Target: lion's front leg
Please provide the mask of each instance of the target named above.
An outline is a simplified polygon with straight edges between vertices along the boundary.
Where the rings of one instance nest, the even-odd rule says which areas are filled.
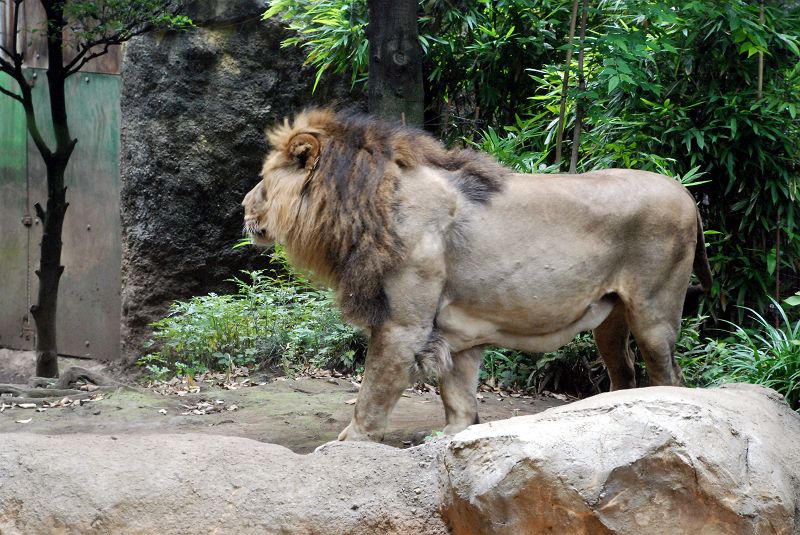
[[[396,324],[387,323],[379,328],[373,330],[369,345],[363,381],[358,396],[353,418],[350,423],[339,435],[339,440],[363,440],[382,441],[389,415],[403,392],[411,383],[415,352],[415,348],[421,346],[428,334],[426,330],[419,327],[403,327]]]

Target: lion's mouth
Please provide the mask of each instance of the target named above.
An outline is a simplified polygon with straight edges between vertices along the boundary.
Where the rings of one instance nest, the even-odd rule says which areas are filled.
[[[260,227],[257,219],[246,219],[244,226],[243,233],[251,238],[255,241],[262,242],[267,242],[267,234],[265,230]]]

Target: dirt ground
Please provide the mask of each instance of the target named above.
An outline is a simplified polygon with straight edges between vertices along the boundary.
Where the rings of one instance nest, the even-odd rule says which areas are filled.
[[[230,389],[199,383],[200,392],[183,395],[166,395],[141,387],[116,389],[102,394],[102,399],[60,407],[52,407],[40,412],[40,408],[5,408],[0,414],[0,433],[28,432],[49,435],[87,433],[105,435],[138,434],[198,433],[244,437],[284,446],[298,453],[305,453],[328,441],[334,440],[350,420],[358,388],[347,378],[264,378],[252,378],[259,385]],[[436,393],[408,390],[400,400],[392,415],[384,443],[399,447],[417,443],[426,435],[444,427],[444,412],[440,397]],[[551,397],[527,398],[502,396],[495,393],[483,392],[479,404],[480,419],[484,422],[540,412],[565,402]],[[33,353],[0,350],[0,383],[25,383],[26,370],[33,370]],[[73,364],[119,377],[121,373],[96,362],[65,359],[59,363],[62,370]],[[9,397],[1,400],[8,407]]]

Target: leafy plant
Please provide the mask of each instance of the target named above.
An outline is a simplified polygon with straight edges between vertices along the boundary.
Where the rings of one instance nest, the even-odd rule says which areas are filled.
[[[280,365],[286,373],[294,374],[310,366],[353,370],[359,366],[364,352],[363,336],[352,327],[342,322],[330,290],[315,290],[300,274],[281,275],[256,271],[243,273],[245,277],[233,279],[239,290],[233,295],[208,294],[173,304],[167,317],[153,323],[154,332],[151,345],[158,349],[138,361],[153,374],[164,375],[169,371],[183,375],[190,375],[207,369],[224,370],[233,366]],[[280,251],[275,257],[288,270],[285,259]]]
[[[491,348],[486,351],[480,379],[491,386],[519,389],[540,393],[547,389],[579,395],[590,395],[607,388],[607,381],[603,364],[600,360],[591,334],[583,333],[567,345],[554,352],[538,354],[505,349]]]
[[[684,353],[679,360],[688,383],[694,386],[706,386],[734,382],[744,382],[763,385],[781,393],[795,410],[800,410],[800,320],[792,322],[781,307],[773,301],[781,321],[777,327],[753,309],[747,309],[756,327],[749,329],[730,323],[733,328],[726,340],[709,340]]]
[[[262,18],[267,19],[276,17],[285,22],[295,33],[282,41],[281,47],[298,46],[307,51],[306,63],[316,67],[315,89],[324,73],[350,73],[353,85],[366,80],[366,72],[369,61],[366,35],[367,15],[367,5],[365,0],[273,0]]]

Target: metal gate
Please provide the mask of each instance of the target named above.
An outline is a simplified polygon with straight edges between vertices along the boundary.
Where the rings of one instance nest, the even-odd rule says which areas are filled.
[[[118,359],[120,355],[120,324],[121,248],[119,150],[120,82],[118,74],[119,57],[118,52],[93,69],[107,72],[80,72],[69,78],[67,86],[67,107],[72,137],[79,139],[66,172],[68,210],[64,222],[62,263],[65,267],[58,296],[57,339],[60,354],[103,359]],[[45,164],[27,133],[23,107],[17,102],[0,93],[0,346],[18,349],[32,349],[35,345],[34,323],[29,310],[37,296],[38,280],[34,272],[38,267],[41,226],[33,208],[34,203],[46,204]],[[45,138],[52,144],[53,134],[47,129],[48,117],[45,46],[34,38],[25,43],[26,77],[32,82],[37,120]],[[12,2],[0,3],[0,28],[8,20]],[[23,19],[30,29],[41,15],[30,11]],[[16,91],[16,84],[0,73],[1,87]],[[39,4],[25,1],[24,6]]]

